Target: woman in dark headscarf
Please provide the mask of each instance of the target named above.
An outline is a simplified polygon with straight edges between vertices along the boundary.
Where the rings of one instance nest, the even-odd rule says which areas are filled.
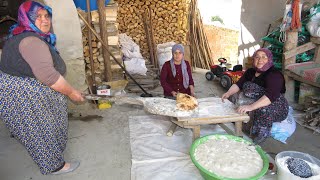
[[[194,89],[194,84],[192,76],[191,69],[190,65],[188,61],[184,60],[184,47],[180,44],[175,44],[172,48],[172,57],[170,61],[165,62],[162,68],[160,77],[160,81],[164,91],[164,96],[170,98],[175,98],[178,92],[188,94],[192,96],[195,96]]]
[[[52,15],[51,8],[36,2],[30,1],[26,1],[19,7],[18,18],[18,24],[11,27],[9,39],[5,43],[0,64],[0,117],[4,122],[12,135],[23,144],[36,164],[38,165],[42,174],[60,174],[70,172],[79,167],[79,162],[66,163],[64,159],[63,154],[67,141],[68,124],[67,105],[67,96],[73,101],[84,101],[81,92],[70,86],[63,76],[66,72],[66,67],[55,46],[55,35],[50,32]]]
[[[271,136],[271,130],[273,122],[278,122],[282,121],[287,117],[288,113],[289,106],[287,101],[284,96],[286,90],[285,85],[285,81],[283,75],[280,71],[276,70],[273,64],[273,57],[271,51],[265,48],[261,48],[256,51],[253,55],[254,60],[253,64],[253,68],[248,69],[236,84],[232,85],[230,89],[226,93],[222,95],[222,101],[228,98],[232,95],[242,90],[245,96],[254,100],[254,103],[247,105],[243,105],[238,108],[239,113],[253,112],[253,121],[252,134],[255,136],[254,140],[257,144],[263,142],[266,138]]]

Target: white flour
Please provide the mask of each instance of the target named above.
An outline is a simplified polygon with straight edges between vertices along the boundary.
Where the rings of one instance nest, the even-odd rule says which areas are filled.
[[[285,171],[280,174],[282,174],[281,176],[283,180],[319,180],[320,178],[320,167],[318,165],[311,163],[307,161],[304,161],[311,167],[313,174],[313,176],[308,178],[301,178],[291,173],[287,167],[286,160],[292,157],[288,156],[285,156],[283,157],[278,159],[278,163],[280,167],[279,169],[278,167],[278,171]]]
[[[256,175],[262,170],[263,166],[263,161],[261,157],[255,149],[255,146],[250,146],[242,142],[237,142],[232,140],[224,139],[210,139],[205,142],[197,147],[194,155],[197,162],[203,167],[209,171],[220,176],[231,178],[248,178]]]

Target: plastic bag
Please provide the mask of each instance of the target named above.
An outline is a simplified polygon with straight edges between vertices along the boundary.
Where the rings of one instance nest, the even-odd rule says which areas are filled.
[[[131,74],[133,74],[146,75],[147,69],[145,65],[145,60],[140,58],[132,58],[128,60],[126,60],[124,61],[125,67],[127,71]]]
[[[121,46],[121,50],[126,58],[143,58],[140,52],[140,47],[133,41],[131,37],[130,37],[125,34],[119,34],[119,41]]]
[[[133,42],[132,38],[128,36],[125,34],[119,34],[119,39],[121,47],[121,51],[123,52],[124,58],[124,63],[127,71],[131,74],[133,74],[146,75],[147,69],[145,63],[145,61],[141,55],[139,46],[135,43]]]
[[[307,24],[307,29],[312,36],[316,37],[320,37],[320,26],[319,28],[320,22],[320,12],[317,11],[319,11],[318,9],[320,8],[311,8],[310,10],[310,14],[313,14],[308,23]]]
[[[272,126],[271,132],[271,136],[275,139],[285,144],[286,144],[286,140],[293,134],[296,128],[296,123],[292,113],[293,113],[293,111],[292,107],[289,107],[289,111],[288,115],[286,119],[280,122],[274,122]]]
[[[159,66],[160,70],[161,70],[164,63],[172,58],[172,46],[176,44],[175,42],[169,42],[165,43],[157,45],[157,54]]]

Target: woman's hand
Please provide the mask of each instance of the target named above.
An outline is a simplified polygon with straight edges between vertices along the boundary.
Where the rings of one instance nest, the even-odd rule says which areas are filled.
[[[226,93],[223,94],[221,98],[222,100],[223,103],[225,99],[227,99],[234,94],[240,91],[240,88],[235,84],[233,84]]]
[[[223,94],[221,98],[221,99],[224,104],[224,100],[229,98],[230,96],[231,95],[227,92]]]
[[[193,85],[191,85],[189,86],[190,90],[190,95],[194,97],[195,97],[195,90]]]
[[[253,105],[242,105],[244,106],[240,106],[237,110],[238,113],[245,114],[247,112],[253,111],[254,110],[252,106]]]
[[[173,91],[171,93],[173,97],[176,97],[177,96],[177,92]]]
[[[68,95],[68,96],[72,101],[76,102],[80,102],[84,101],[84,99],[83,95],[80,91],[76,90],[73,90],[75,91],[71,91],[73,92]]]

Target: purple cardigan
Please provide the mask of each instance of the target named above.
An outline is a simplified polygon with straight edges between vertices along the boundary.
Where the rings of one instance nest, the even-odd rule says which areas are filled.
[[[164,91],[164,95],[167,96],[172,96],[171,92],[174,91],[191,95],[190,89],[189,86],[186,90],[183,85],[183,81],[181,65],[175,65],[176,71],[176,75],[174,78],[171,69],[170,61],[166,61],[168,62],[165,62],[162,68],[160,77],[160,81]],[[191,69],[190,65],[188,61],[185,61],[187,66],[187,70],[189,77],[189,85],[194,85],[194,82],[192,76]]]

